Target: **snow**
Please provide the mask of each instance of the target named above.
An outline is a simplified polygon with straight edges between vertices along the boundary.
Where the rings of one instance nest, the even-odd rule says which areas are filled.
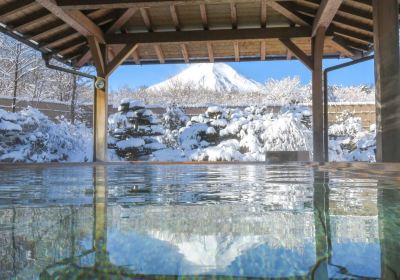
[[[29,108],[16,113],[11,113],[0,109],[0,161],[7,162],[50,162],[54,161],[69,162],[80,162],[92,160],[92,135],[91,130],[84,125],[80,123],[73,125],[61,118],[58,123],[53,122],[37,110]]]
[[[136,148],[145,145],[145,143],[143,139],[137,138],[128,138],[130,139],[120,141],[116,143],[116,145],[119,149]]]
[[[203,64],[195,64],[191,65],[180,73],[169,79],[158,84],[154,85],[149,88],[150,91],[167,91],[172,88],[179,86],[188,86],[195,89],[205,89],[217,92],[256,92],[261,90],[262,85],[252,80],[248,79],[236,72],[233,68],[226,64],[222,63],[205,63]]]

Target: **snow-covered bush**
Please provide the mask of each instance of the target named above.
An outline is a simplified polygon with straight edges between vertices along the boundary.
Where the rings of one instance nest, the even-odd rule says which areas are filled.
[[[123,100],[118,108],[118,112],[110,116],[108,120],[109,126],[109,136],[108,145],[109,149],[114,150],[118,157],[127,160],[136,160],[151,154],[155,151],[165,148],[165,145],[161,143],[161,137],[164,133],[160,120],[155,116],[151,110],[147,109],[143,102],[135,100]]]
[[[88,161],[92,159],[92,137],[91,130],[87,128],[81,123],[73,125],[62,119],[56,124],[36,109],[28,108],[16,113],[10,113],[0,109],[0,161],[5,162],[38,162],[71,161]]]
[[[337,119],[336,123],[330,126],[329,131],[329,153],[330,161],[365,161],[374,162],[376,159],[375,152],[376,154],[376,136],[375,125],[372,125],[369,131],[363,131],[361,121],[361,119],[348,112],[343,112]]]
[[[177,148],[179,144],[178,142],[179,134],[179,130],[183,127],[185,127],[189,119],[182,109],[181,109],[175,105],[173,105],[166,108],[166,112],[162,116],[161,122],[165,130],[165,132],[161,139],[164,144],[171,148]]]

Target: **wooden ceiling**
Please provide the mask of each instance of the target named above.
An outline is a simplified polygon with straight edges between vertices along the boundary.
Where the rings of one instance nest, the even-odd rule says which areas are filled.
[[[107,44],[108,54],[111,60],[127,45],[137,44],[135,50],[126,57],[125,64],[185,63],[198,62],[292,59],[302,54],[310,55],[313,26],[325,20],[318,12],[323,0],[295,0],[291,1],[273,0],[182,0],[178,1],[166,0],[86,0],[0,0],[0,30],[48,55],[72,66],[80,67],[91,62],[91,54],[89,50],[88,36],[94,36],[99,43]],[[324,57],[358,57],[368,54],[373,48],[372,0],[334,0],[341,6],[334,15],[331,26],[328,30],[324,52]]]

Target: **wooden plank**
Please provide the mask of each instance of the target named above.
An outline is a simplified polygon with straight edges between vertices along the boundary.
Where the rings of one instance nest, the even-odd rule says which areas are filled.
[[[214,57],[212,44],[211,42],[207,42],[208,57],[211,64],[212,63],[214,62]]]
[[[101,43],[105,43],[104,36],[102,31],[93,21],[80,11],[77,10],[65,11],[58,6],[55,0],[36,0],[37,3],[41,4],[41,5],[70,26],[86,37],[93,36]]]
[[[377,162],[400,162],[400,90],[400,67],[399,34],[398,5],[397,0],[373,0],[373,6],[374,28],[375,69],[377,128]],[[394,272],[387,266],[382,267],[382,278],[387,279],[395,276]],[[399,268],[396,273],[400,272]]]
[[[171,5],[170,8],[171,17],[174,24],[175,29],[176,31],[180,31],[181,27],[180,28],[180,23],[176,7],[175,5]]]
[[[102,80],[105,84],[105,89],[99,89],[94,86],[94,93],[93,116],[93,162],[107,162],[107,156],[108,144],[107,140],[108,128],[108,77],[99,77],[98,80]]]
[[[141,44],[148,43],[171,43],[190,42],[236,40],[253,40],[288,38],[303,38],[311,36],[311,27],[273,27],[275,28],[257,29],[244,29],[222,30],[189,31],[171,32],[161,32],[125,34],[110,34],[106,35],[106,41],[110,44],[120,44],[137,43]]]
[[[289,51],[299,59],[305,66],[311,70],[312,70],[314,66],[313,65],[312,59],[299,48],[292,40],[288,39],[280,39],[280,40],[285,47],[287,47]]]
[[[185,63],[189,63],[189,54],[186,44],[181,44],[181,49],[182,55],[184,59]]]
[[[326,29],[328,28],[340,7],[343,1],[344,0],[322,0],[320,5],[316,16],[313,23],[312,36],[313,37],[315,36],[317,31],[320,27],[324,27]]]
[[[151,32],[153,31],[152,27],[152,23],[150,17],[148,13],[148,9],[146,8],[140,8],[140,11],[142,19],[148,31]]]
[[[200,3],[200,12],[202,20],[203,28],[204,30],[208,30],[208,24],[207,11],[206,6],[203,2],[201,5]]]
[[[113,60],[107,65],[106,70],[106,74],[107,76],[111,75],[113,71],[127,59],[138,47],[138,45],[136,44],[130,44],[126,46],[113,58]]]
[[[237,12],[236,5],[233,1],[232,3],[231,1],[230,6],[231,20],[232,28],[235,29],[237,28]]]
[[[161,45],[157,44],[158,45],[154,45],[154,48],[157,56],[160,63],[163,64],[165,63],[165,57],[161,47]]]
[[[323,116],[323,75],[322,64],[323,54],[325,35],[325,31],[326,31],[324,27],[320,27],[317,31],[316,36],[313,37],[312,42],[313,69],[312,74],[312,103],[313,135],[313,161],[318,162],[324,161],[324,149],[323,126],[324,121]]]
[[[239,62],[240,60],[240,52],[239,43],[240,42],[236,41],[234,43],[234,52],[235,62]]]
[[[14,30],[19,30],[24,29],[38,23],[45,22],[48,20],[52,19],[54,16],[45,9],[42,9],[38,11],[29,15],[10,22],[7,22],[7,26],[11,27]]]
[[[260,57],[262,61],[265,61],[266,57],[266,43],[265,41],[261,41],[260,46]]]

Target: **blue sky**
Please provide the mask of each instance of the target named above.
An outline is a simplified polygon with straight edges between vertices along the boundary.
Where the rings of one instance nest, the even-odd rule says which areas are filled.
[[[166,65],[149,65],[139,66],[135,65],[129,66],[122,66],[114,72],[110,78],[111,89],[114,90],[125,85],[135,88],[144,85],[149,86],[169,78],[186,68],[189,65],[181,64],[177,64],[173,65],[170,64]],[[297,61],[280,61],[250,62],[228,63],[241,74],[256,81],[263,83],[270,78],[278,79],[290,76],[296,76],[300,77],[303,84],[309,83],[311,79],[311,73],[304,65]],[[346,69],[339,70],[330,74],[330,84],[352,85],[363,84],[374,84],[374,65],[372,60],[356,65],[352,66]],[[324,61],[324,67],[327,67],[346,62],[349,60],[328,59]]]

